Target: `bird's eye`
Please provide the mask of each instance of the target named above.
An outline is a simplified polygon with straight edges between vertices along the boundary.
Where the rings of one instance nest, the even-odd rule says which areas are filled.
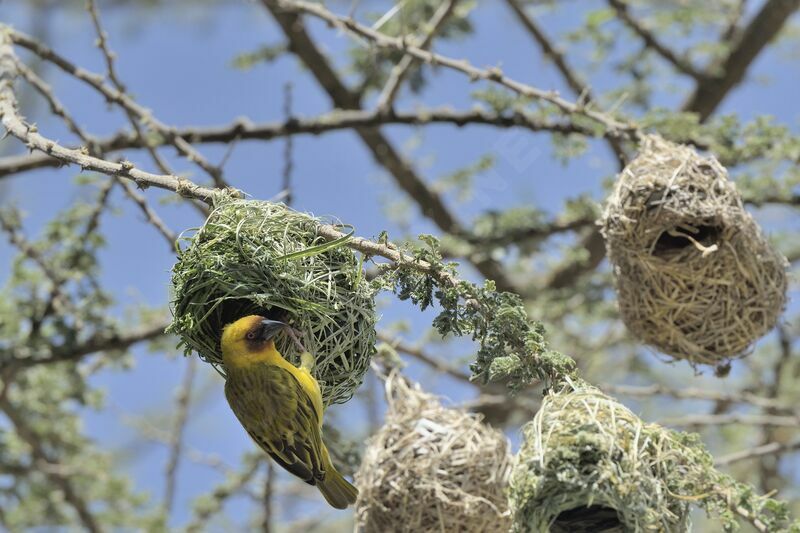
[[[257,337],[256,336],[254,332],[249,332],[246,334],[246,338],[249,340],[253,340]]]

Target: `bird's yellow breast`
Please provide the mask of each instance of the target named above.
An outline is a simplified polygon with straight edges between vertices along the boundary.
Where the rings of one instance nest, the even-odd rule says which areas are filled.
[[[321,428],[323,413],[323,404],[319,384],[307,369],[296,367],[286,360],[276,349],[274,343],[270,341],[260,351],[232,350],[224,351],[224,363],[227,368],[245,372],[258,365],[266,364],[275,366],[285,370],[293,376],[300,385],[304,393],[308,395],[314,407]]]

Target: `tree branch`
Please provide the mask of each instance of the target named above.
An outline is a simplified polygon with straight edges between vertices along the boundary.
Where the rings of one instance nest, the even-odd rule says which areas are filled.
[[[725,392],[706,389],[689,388],[683,389],[673,389],[657,384],[647,386],[615,385],[606,384],[600,387],[605,391],[614,394],[637,397],[662,396],[667,396],[678,399],[703,400],[728,403],[745,403],[762,408],[771,408],[791,412],[794,408],[790,403],[773,398],[758,396],[746,391],[738,392]]]
[[[593,110],[579,103],[572,103],[560,97],[557,92],[543,90],[520,82],[505,76],[499,68],[479,69],[464,60],[458,60],[424,50],[419,47],[406,43],[403,39],[389,36],[362,25],[350,18],[335,15],[320,5],[300,0],[263,0],[261,1],[280,17],[288,17],[297,12],[306,13],[322,20],[335,27],[355,36],[365,39],[375,46],[404,53],[426,63],[444,67],[461,73],[473,80],[486,80],[504,87],[519,95],[551,104],[567,115],[575,114],[583,116],[603,126],[606,135],[623,138],[638,139],[640,130],[633,124],[621,121],[601,112]],[[297,20],[296,14],[292,20]]]
[[[609,5],[613,8],[620,20],[630,29],[644,41],[646,47],[652,50],[672,65],[676,70],[693,78],[701,82],[707,75],[703,72],[695,68],[687,58],[680,56],[674,52],[667,46],[660,42],[658,38],[631,15],[627,3],[623,0],[607,0]]]
[[[399,338],[388,334],[384,332],[378,332],[378,340],[384,342],[399,352],[404,353],[418,360],[440,372],[446,374],[455,379],[466,383],[475,384],[467,373],[461,371],[438,360],[421,349],[410,345],[404,342]]]
[[[404,55],[399,62],[392,70],[388,80],[379,96],[376,108],[381,111],[391,108],[401,85],[406,75],[415,62],[414,58],[408,55]],[[442,27],[453,11],[457,0],[447,0],[439,6],[429,24],[429,29],[423,39],[419,42],[418,46],[423,49],[429,48],[435,36]]]
[[[704,77],[697,85],[694,91],[682,106],[682,111],[697,113],[701,121],[705,121],[714,111],[731,90],[742,81],[749,67],[763,49],[781,30],[790,16],[800,7],[800,0],[767,0],[749,24],[743,31],[729,54],[720,65],[712,67],[711,72],[719,70],[719,75]]]
[[[689,415],[678,417],[666,418],[659,423],[666,426],[703,426],[735,424],[778,427],[784,427],[797,428],[800,424],[800,416],[794,416],[765,415],[753,414],[730,413],[725,413],[721,414],[705,414]]]
[[[0,25],[0,32],[4,33],[12,42],[29,50],[44,60],[53,64],[66,73],[90,86],[99,93],[110,103],[118,105],[126,112],[130,114],[131,122],[134,128],[139,129],[136,125],[137,119],[162,136],[183,156],[211,175],[218,187],[226,185],[217,169],[208,163],[205,158],[184,139],[177,135],[175,129],[161,122],[146,108],[137,103],[125,93],[116,88],[106,86],[103,77],[75,65],[42,43],[38,42],[33,38],[4,25]],[[161,160],[162,171],[169,174],[165,163]],[[153,159],[161,161],[157,155]],[[105,56],[110,53],[106,49]]]
[[[796,439],[787,443],[776,442],[772,442],[719,457],[714,460],[715,466],[725,466],[742,461],[755,458],[759,458],[770,455],[777,455],[800,450],[800,439]]]
[[[186,367],[182,384],[175,402],[175,416],[174,425],[169,440],[169,456],[165,472],[165,493],[163,503],[164,513],[168,517],[172,511],[175,495],[178,466],[183,453],[183,441],[191,403],[191,396],[197,365],[197,358],[189,357],[186,361]]]
[[[100,352],[125,350],[138,343],[156,339],[165,335],[164,331],[168,325],[168,322],[164,322],[123,333],[111,332],[99,332],[81,343],[76,345],[73,344],[54,346],[44,353],[18,353],[18,350],[0,351],[3,356],[0,360],[0,370],[9,370],[13,371],[41,364],[50,364],[70,361],[75,362],[86,356]]]
[[[153,186],[175,192],[183,196],[196,198],[211,203],[213,190],[198,186],[187,180],[174,175],[157,175],[137,169],[129,162],[114,163],[89,155],[87,150],[74,150],[66,148],[38,133],[38,128],[34,125],[26,124],[17,112],[17,101],[13,88],[14,79],[19,75],[16,66],[16,57],[7,36],[10,30],[6,30],[0,40],[0,113],[1,121],[6,130],[21,141],[30,149],[34,149],[50,155],[65,163],[78,164],[81,168],[96,171],[103,174],[134,180],[140,187]]]
[[[589,87],[585,84],[568,64],[564,55],[554,45],[532,18],[528,16],[523,7],[518,0],[505,0],[523,26],[538,44],[545,56],[551,60],[576,97],[587,104],[594,104],[595,100]],[[620,169],[624,168],[627,161],[627,156],[619,139],[614,137],[606,137],[610,147],[615,155]]]
[[[413,111],[399,112],[390,109],[382,112],[377,110],[338,110],[312,118],[292,117],[283,122],[253,124],[243,118],[219,127],[185,127],[175,129],[177,135],[193,143],[229,143],[242,140],[255,140],[268,141],[273,139],[301,134],[317,135],[338,130],[396,124],[400,125],[421,126],[432,124],[446,124],[462,127],[469,125],[483,125],[505,128],[517,127],[536,132],[542,131],[565,134],[575,133],[590,136],[594,134],[590,129],[568,122],[553,122],[539,119],[519,109],[504,115],[478,109],[460,111],[447,108],[426,108]],[[44,153],[35,153],[29,155],[0,158],[0,178],[39,168],[62,166],[63,162]],[[112,136],[101,139],[89,137],[89,144],[104,153],[127,149],[146,149],[145,141],[132,132],[120,132]],[[166,138],[160,137],[149,141],[151,146],[168,144]]]

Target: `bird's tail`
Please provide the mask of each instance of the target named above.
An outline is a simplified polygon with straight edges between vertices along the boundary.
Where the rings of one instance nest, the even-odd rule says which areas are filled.
[[[327,460],[325,480],[317,482],[317,486],[324,497],[331,506],[338,509],[344,509],[355,502],[358,495],[358,489],[347,481],[335,468],[330,461],[327,450],[324,450],[324,455]]]

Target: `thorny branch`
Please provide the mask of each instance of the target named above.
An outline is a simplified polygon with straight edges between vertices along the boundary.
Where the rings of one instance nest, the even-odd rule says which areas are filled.
[[[15,72],[13,51],[7,42],[0,45],[0,112],[3,124],[9,132],[30,147],[45,152],[66,162],[78,164],[83,168],[92,170],[105,174],[133,180],[140,186],[153,186],[174,192],[185,197],[198,199],[210,204],[213,200],[215,190],[199,186],[187,179],[169,175],[158,175],[139,170],[128,162],[112,163],[86,154],[79,150],[73,150],[65,148],[38,133],[36,127],[25,124],[16,111],[16,100],[13,90],[13,79]],[[457,280],[447,272],[433,269],[429,263],[418,260],[387,245],[377,243],[358,237],[348,239],[348,246],[371,256],[378,256],[386,258],[400,266],[434,274],[447,286],[457,286]],[[346,236],[332,225],[321,225],[318,230],[319,234],[329,240],[335,240]]]
[[[197,368],[197,358],[191,357],[186,360],[186,366],[182,383],[175,402],[175,419],[169,441],[170,450],[165,473],[166,480],[163,504],[165,515],[169,516],[173,507],[175,495],[178,468],[183,452],[183,442],[191,404],[193,386]]]
[[[188,142],[177,134],[175,129],[157,120],[150,111],[136,102],[124,92],[115,87],[110,87],[105,84],[102,76],[77,66],[44,44],[25,34],[3,25],[0,28],[8,40],[31,51],[42,59],[53,64],[69,75],[85,83],[99,93],[110,103],[120,106],[126,113],[130,113],[132,126],[137,129],[136,123],[141,122],[166,139],[167,143],[173,145],[180,154],[214,176],[212,167],[199,152],[194,149]],[[168,173],[166,165],[162,160],[162,172]],[[218,186],[225,186],[224,182],[217,178]],[[148,144],[144,140],[143,147],[147,148]]]

